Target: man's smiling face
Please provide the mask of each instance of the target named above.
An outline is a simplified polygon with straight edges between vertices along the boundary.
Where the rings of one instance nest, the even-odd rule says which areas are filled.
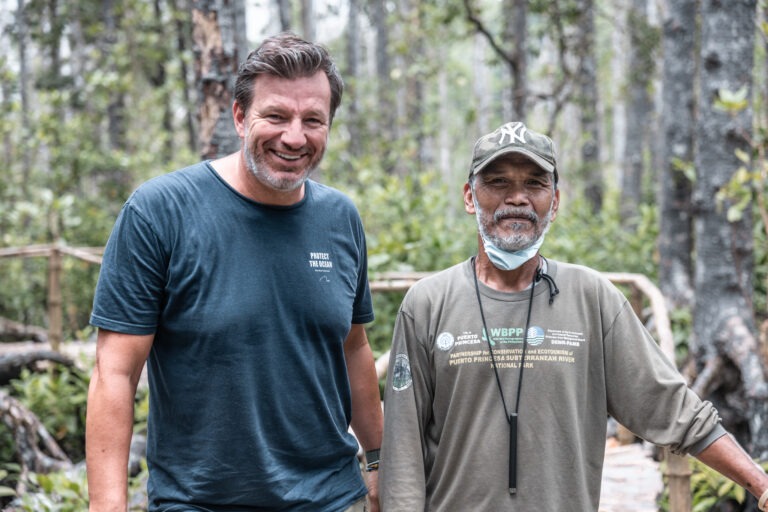
[[[330,86],[327,76],[321,71],[309,77],[286,79],[270,75],[259,76],[254,83],[253,102],[246,113],[236,107],[235,120],[238,133],[243,139],[243,152],[248,169],[258,182],[257,186],[264,187],[284,193],[299,190],[321,161],[327,144],[330,126]]]

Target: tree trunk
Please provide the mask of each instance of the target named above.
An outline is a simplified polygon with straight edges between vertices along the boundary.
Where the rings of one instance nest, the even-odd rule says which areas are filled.
[[[410,51],[403,55],[403,67],[406,71],[404,82],[404,123],[401,130],[402,135],[399,139],[405,138],[413,141],[416,153],[409,162],[401,161],[397,162],[396,173],[402,176],[415,173],[421,173],[429,164],[429,146],[425,132],[423,105],[426,104],[423,84],[425,80],[423,65],[419,65],[419,59],[425,59],[430,51],[425,45],[422,14],[424,10],[419,8],[419,2],[414,2],[410,0],[401,0],[402,10],[406,22],[402,24]]]
[[[685,171],[692,167],[693,159],[694,106],[695,44],[697,0],[666,0],[663,22],[663,57],[661,122],[662,126],[662,159],[663,165],[659,182],[660,212],[659,254],[660,258],[659,279],[661,290],[673,308],[689,307],[693,299],[692,279],[693,273],[693,226],[691,210],[691,180]]]
[[[29,73],[27,59],[27,20],[25,4],[24,0],[18,0],[17,5],[17,13],[16,17],[18,40],[19,74],[19,91],[21,102],[21,109],[20,113],[21,121],[21,132],[26,139],[30,134],[29,109]],[[30,150],[23,146],[21,150],[22,170],[22,175],[21,184],[23,197],[28,197],[28,192],[27,187],[31,170],[31,163]]]
[[[352,157],[359,158],[363,154],[361,138],[363,134],[362,130],[364,126],[363,121],[360,117],[360,104],[357,92],[357,85],[360,79],[361,49],[362,45],[360,29],[360,5],[359,0],[349,0],[349,6],[346,35],[346,54],[345,87],[347,94],[345,94],[345,101],[347,108],[346,124],[350,126],[349,135],[349,150]]]
[[[109,147],[114,150],[120,150],[126,148],[125,115],[125,95],[122,91],[118,90],[112,95],[107,110]],[[102,45],[106,48],[105,54],[109,55],[113,53],[113,49],[117,42],[119,21],[118,20],[114,0],[103,0],[102,5],[103,19],[105,24],[105,28]],[[117,63],[111,60],[110,63],[111,72],[119,75],[120,70],[117,67]]]
[[[315,17],[316,19],[315,8],[313,0],[301,0],[301,18],[302,22],[303,38],[309,41],[314,41],[316,37]]]
[[[517,120],[525,122],[527,113],[528,84],[527,79],[527,16],[528,8],[526,0],[504,0],[504,11],[512,14],[504,17],[504,25],[501,40],[510,42],[514,49],[508,52],[507,65],[510,78],[510,85],[506,90],[511,94],[502,96],[505,100],[502,108],[507,115],[503,121]]]
[[[391,69],[389,50],[389,28],[387,11],[384,0],[373,0],[372,5],[373,14],[372,18],[376,33],[376,76],[378,107],[380,114],[375,130],[381,142],[382,166],[384,171],[390,175],[394,172],[395,164],[391,148],[395,142],[396,116],[396,106],[393,96],[392,80],[390,79]]]
[[[695,160],[697,175],[693,198],[697,262],[694,281],[695,293],[693,352],[699,369],[716,368],[714,372],[702,371],[695,384],[697,390],[727,412],[732,412],[736,420],[727,426],[756,457],[768,456],[768,388],[759,349],[753,315],[753,249],[751,204],[739,221],[729,221],[726,215],[728,204],[717,206],[714,196],[733,176],[740,163],[735,154],[736,149],[748,151],[746,139],[752,130],[752,108],[748,107],[737,113],[724,112],[714,105],[720,91],[752,90],[752,81],[756,0],[741,0],[732,2],[702,1],[701,68]],[[726,370],[734,370],[732,379]]]
[[[637,218],[642,200],[644,155],[648,147],[648,132],[646,128],[650,122],[652,107],[649,91],[652,74],[652,61],[648,58],[649,42],[646,38],[648,27],[646,0],[632,0],[628,15],[628,23],[630,40],[628,81],[627,88],[629,96],[627,110],[627,129],[622,171],[620,213],[624,225],[632,225]]]
[[[179,5],[177,0],[168,0],[169,6],[174,20],[176,40],[177,57],[181,76],[183,83],[182,91],[183,103],[185,108],[184,123],[187,139],[187,146],[194,151],[197,147],[195,119],[193,112],[193,102],[190,95],[190,89],[194,87],[189,71],[186,56],[190,44],[190,40],[192,32],[191,21],[191,16],[185,15],[191,11],[187,5],[187,0],[180,0],[182,5]]]
[[[590,205],[593,213],[597,213],[602,209],[604,181],[600,159],[598,110],[597,64],[595,54],[595,43],[594,39],[595,25],[594,19],[595,15],[593,0],[580,0],[578,4],[579,14],[578,30],[579,30],[578,56],[580,64],[576,78],[579,92],[578,99],[582,141],[581,146],[581,158],[579,175],[582,179],[584,196]]]
[[[484,37],[476,33],[472,39],[472,57],[471,61],[472,77],[473,100],[476,105],[477,114],[475,123],[477,132],[477,138],[491,131],[496,128],[491,126],[492,113],[493,109],[491,100],[490,85],[491,80],[489,67],[486,63],[488,45]]]
[[[292,30],[292,8],[290,0],[275,0],[277,7],[280,24],[280,31],[288,31]]]
[[[193,34],[193,48],[195,56],[195,76],[199,94],[199,145],[202,158],[217,158],[236,151],[240,148],[240,140],[233,127],[232,108],[234,82],[242,53],[243,44],[241,40],[244,36],[243,32],[238,33],[240,23],[244,21],[242,0],[227,1],[223,0],[195,0],[192,6]]]

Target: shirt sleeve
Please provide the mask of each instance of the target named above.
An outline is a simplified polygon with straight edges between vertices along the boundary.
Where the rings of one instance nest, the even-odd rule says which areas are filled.
[[[701,400],[688,386],[684,378],[671,361],[667,358],[630,308],[626,302],[605,338],[608,400],[609,412],[614,418],[637,435],[655,444],[668,447],[676,454],[696,454],[725,433],[718,412],[710,402]]]
[[[368,266],[367,259],[367,248],[363,226],[358,214],[355,209],[355,230],[359,248],[359,257],[357,286],[355,300],[353,306],[353,316],[352,323],[361,324],[374,321],[374,313],[367,270]]]
[[[127,334],[145,335],[154,333],[157,325],[165,285],[167,266],[167,259],[159,238],[150,225],[129,200],[122,209],[106,245],[95,294],[91,322],[94,326]]]
[[[384,402],[385,420],[380,469],[380,497],[383,509],[392,512],[402,511],[407,512],[421,511],[425,510],[426,490],[425,463],[426,456],[425,433],[430,417],[433,390],[430,377],[429,360],[424,342],[417,335],[414,319],[401,306],[395,325]]]

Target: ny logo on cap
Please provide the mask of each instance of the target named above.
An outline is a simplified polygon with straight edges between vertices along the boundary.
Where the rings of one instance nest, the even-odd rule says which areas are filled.
[[[525,135],[527,130],[524,124],[520,122],[515,122],[513,123],[508,123],[500,128],[500,135],[499,144],[504,144],[505,137],[509,136],[509,142],[513,143],[517,141],[522,144],[526,144]]]

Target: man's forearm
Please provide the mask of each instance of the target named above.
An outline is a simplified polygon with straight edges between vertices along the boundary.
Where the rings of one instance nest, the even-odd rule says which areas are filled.
[[[86,461],[91,512],[125,512],[127,503],[128,459],[133,426],[133,404],[135,388],[127,378],[102,379],[99,375],[99,371],[95,370],[90,383],[86,424]]]
[[[758,498],[768,489],[768,476],[728,433],[715,441],[696,456],[699,460],[737,483]]]
[[[350,381],[352,389],[352,428],[361,444],[365,450],[380,449],[383,427],[383,415],[381,409],[381,401],[371,348],[366,345],[355,350],[348,358]]]

